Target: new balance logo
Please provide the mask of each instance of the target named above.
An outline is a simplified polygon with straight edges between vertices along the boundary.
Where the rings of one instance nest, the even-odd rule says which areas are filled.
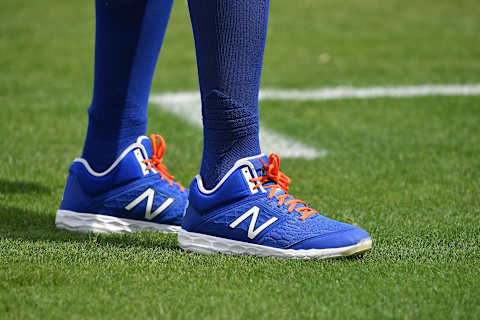
[[[149,188],[138,197],[128,204],[125,209],[129,211],[140,203],[147,197],[147,203],[145,211],[145,219],[150,220],[154,219],[158,215],[166,209],[174,202],[174,198],[169,198],[165,201],[153,212],[151,212],[154,199],[155,192],[153,188]]]
[[[234,228],[238,226],[238,225],[249,217],[252,216],[249,227],[248,232],[248,238],[253,239],[266,228],[279,219],[277,217],[273,217],[271,218],[256,229],[255,228],[258,217],[260,211],[260,207],[254,206],[234,221],[229,225],[232,228]]]

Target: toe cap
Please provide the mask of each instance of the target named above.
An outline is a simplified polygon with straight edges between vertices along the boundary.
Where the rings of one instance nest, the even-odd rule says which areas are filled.
[[[295,244],[290,247],[290,249],[303,250],[313,249],[317,249],[338,248],[350,246],[360,243],[361,241],[370,239],[369,234],[364,230],[360,228],[351,226],[352,228],[336,232],[329,233],[311,238],[302,241]]]

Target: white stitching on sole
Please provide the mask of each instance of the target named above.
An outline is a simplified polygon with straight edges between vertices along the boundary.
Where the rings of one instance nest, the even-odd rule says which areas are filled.
[[[284,249],[276,248],[217,237],[191,232],[181,229],[178,233],[178,242],[180,247],[187,250],[204,254],[222,253],[227,254],[240,254],[253,255],[263,257],[292,258],[299,259],[309,259],[314,258],[321,259],[335,257],[344,257],[362,253],[368,250],[372,247],[372,242],[371,238],[365,239],[354,245],[346,247],[326,249],[312,249],[306,250]]]
[[[145,231],[153,231],[165,233],[176,233],[180,230],[179,226],[155,223],[123,218],[119,218],[105,215],[89,213],[83,213],[66,210],[57,210],[55,223],[57,228],[64,229],[71,231],[86,233],[88,232],[103,233],[119,233]]]

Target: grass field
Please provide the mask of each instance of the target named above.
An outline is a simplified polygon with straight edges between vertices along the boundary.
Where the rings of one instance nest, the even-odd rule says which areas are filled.
[[[150,233],[107,236],[69,233],[55,229],[54,220],[70,162],[81,153],[93,80],[94,1],[47,1],[3,0],[0,15],[0,133],[0,319],[131,318],[230,318],[322,318],[329,319],[392,318],[479,319],[480,311],[480,96],[359,99],[320,101],[264,101],[261,105],[262,125],[327,152],[327,157],[310,160],[282,159],[282,170],[293,179],[292,193],[308,201],[330,217],[360,225],[371,233],[375,247],[362,258],[344,260],[292,261],[247,257],[203,256],[180,251],[175,236]],[[378,0],[303,0],[297,2],[278,0],[271,3],[270,23],[262,85],[266,88],[317,88],[342,85],[371,86],[480,83],[480,7],[477,0],[382,1]],[[176,1],[151,92],[195,90],[197,86],[193,41],[185,1]],[[150,107],[150,130],[164,135],[168,144],[166,165],[185,186],[198,173],[202,147],[201,130],[154,106]]]

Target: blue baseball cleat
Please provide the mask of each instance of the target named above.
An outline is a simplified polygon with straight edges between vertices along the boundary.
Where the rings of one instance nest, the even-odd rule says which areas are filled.
[[[158,135],[151,135],[151,142],[146,136],[140,136],[136,142],[127,147],[107,171],[99,173],[92,170],[86,159],[76,159],[70,167],[63,198],[59,209],[56,214],[56,227],[71,231],[86,232],[113,233],[143,231],[156,231],[168,233],[178,232],[187,202],[188,190],[173,180],[173,176],[169,175],[162,159],[166,146],[163,138]]]
[[[272,153],[268,158],[264,155],[239,160],[213,190],[206,190],[203,186],[201,177],[197,176],[190,185],[189,203],[178,236],[179,245],[184,249],[205,254],[213,253],[240,254],[289,258],[323,258],[355,255],[369,250],[373,245],[368,233],[360,228],[326,218],[303,202],[286,193],[291,179],[279,171],[279,157]]]

